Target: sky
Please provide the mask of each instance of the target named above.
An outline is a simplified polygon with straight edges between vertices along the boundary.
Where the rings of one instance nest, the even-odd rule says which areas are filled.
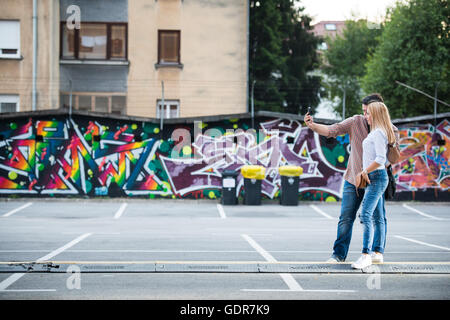
[[[367,19],[372,22],[380,23],[384,19],[385,13],[387,8],[393,6],[397,0],[301,0],[301,6],[305,8],[303,12],[309,15],[312,19],[312,24],[322,21],[328,20],[335,21],[342,21],[348,19],[354,19],[354,15],[358,18],[362,18]],[[331,119],[340,119],[332,110],[331,101],[324,99],[318,106],[314,115],[316,118]]]
[[[352,11],[356,14],[358,18],[366,18],[371,21],[376,22],[381,22],[381,18],[385,16],[386,8],[393,5],[397,0],[301,0],[301,5],[305,8],[304,12],[311,16],[313,24],[325,20],[344,20],[352,18]]]

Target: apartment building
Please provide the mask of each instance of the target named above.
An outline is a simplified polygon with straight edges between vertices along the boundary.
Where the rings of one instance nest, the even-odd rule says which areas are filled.
[[[241,113],[247,111],[248,33],[248,0],[37,0],[37,96],[36,110],[70,107],[77,110],[150,117],[161,117],[168,118]],[[5,101],[0,112],[32,110],[33,26],[33,0],[2,0],[4,9],[0,13],[0,39],[6,35],[12,39],[0,44],[8,57],[0,56],[0,98]],[[13,85],[8,79],[14,78],[20,85]],[[15,111],[11,104],[11,100],[17,101]],[[15,45],[18,51],[9,51]]]
[[[337,35],[341,36],[342,35],[345,28],[345,21],[321,21],[313,25],[313,28],[312,33],[317,36],[325,39],[328,37],[332,39],[335,39]],[[325,41],[319,45],[319,50],[327,50],[328,46],[327,42]]]
[[[38,110],[59,107],[59,57],[59,46],[58,29],[55,23],[59,14],[58,10],[59,6],[57,1],[49,0],[39,0],[36,12],[33,15],[33,0],[1,0],[0,5],[0,112],[31,111],[33,108],[33,16],[35,17],[37,33],[36,42],[36,58],[38,62],[36,66],[35,89],[36,102],[34,108]]]

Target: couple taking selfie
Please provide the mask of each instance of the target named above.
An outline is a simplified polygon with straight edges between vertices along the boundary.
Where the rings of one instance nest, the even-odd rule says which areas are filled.
[[[308,112],[304,118],[306,125],[315,132],[326,137],[336,137],[340,135],[348,134],[350,138],[350,144],[351,150],[346,171],[344,175],[344,184],[340,216],[337,231],[337,237],[333,247],[333,254],[327,262],[344,262],[347,256],[351,240],[353,224],[358,210],[362,205],[360,217],[363,224],[363,237],[362,254],[351,266],[355,269],[363,269],[374,263],[382,263],[386,240],[387,226],[384,195],[388,184],[388,176],[386,168],[389,164],[387,157],[388,151],[388,144],[392,145],[398,142],[398,129],[392,125],[389,112],[380,94],[375,93],[367,96],[362,100],[363,115],[355,115],[341,122],[331,125],[322,125],[314,122],[312,117]]]

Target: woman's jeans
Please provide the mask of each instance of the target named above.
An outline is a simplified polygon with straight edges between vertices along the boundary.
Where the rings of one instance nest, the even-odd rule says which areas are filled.
[[[364,197],[366,189],[358,189],[358,195],[356,192],[356,187],[345,180],[344,185],[340,216],[337,231],[337,238],[333,247],[333,257],[342,262],[346,260],[351,240],[353,224],[356,217],[357,212]],[[375,227],[373,239],[373,246],[372,251],[376,251],[382,253],[384,252],[387,227],[387,223],[385,217],[385,213],[384,194],[379,200],[375,209],[374,214],[378,221],[382,220],[382,223],[377,227]]]
[[[388,176],[385,169],[378,169],[368,174],[371,183],[366,188],[362,203],[361,220],[363,224],[363,246],[362,253],[370,253],[371,251],[376,251],[382,253],[384,252],[384,246],[380,246],[385,240],[385,216],[383,215],[376,209],[380,201],[384,200],[384,194],[388,184]],[[376,234],[381,236],[383,232],[383,242],[379,243],[381,239],[374,240]]]

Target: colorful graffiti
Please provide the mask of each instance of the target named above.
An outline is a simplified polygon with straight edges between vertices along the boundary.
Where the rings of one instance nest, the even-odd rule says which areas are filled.
[[[221,193],[221,175],[224,170],[237,170],[245,164],[257,164],[266,167],[266,176],[262,183],[263,196],[271,199],[279,197],[281,182],[278,167],[282,165],[298,165],[304,169],[300,178],[299,198],[310,200],[333,201],[341,199],[344,174],[350,149],[348,136],[341,136],[336,139],[328,139],[314,133],[297,120],[265,118],[257,118],[258,131],[250,129],[249,119],[229,119],[208,123],[197,122],[181,125],[167,124],[161,133],[158,124],[147,122],[134,122],[76,115],[72,118],[61,116],[53,118],[1,120],[0,125],[0,196],[82,196],[93,197],[110,196],[193,198],[219,198]],[[445,119],[435,128],[428,124],[400,128],[402,156],[401,161],[393,167],[400,193],[413,192],[430,188],[448,192],[450,182],[449,149],[450,125]],[[242,196],[244,180],[240,175],[237,181],[237,193]]]
[[[443,120],[436,128],[429,124],[415,126],[400,129],[400,137],[401,157],[399,162],[392,168],[396,177],[399,191],[416,191],[429,188],[441,190],[448,190],[450,186],[450,166],[449,162],[450,156],[450,150],[449,146],[450,142],[450,124],[447,120]]]

